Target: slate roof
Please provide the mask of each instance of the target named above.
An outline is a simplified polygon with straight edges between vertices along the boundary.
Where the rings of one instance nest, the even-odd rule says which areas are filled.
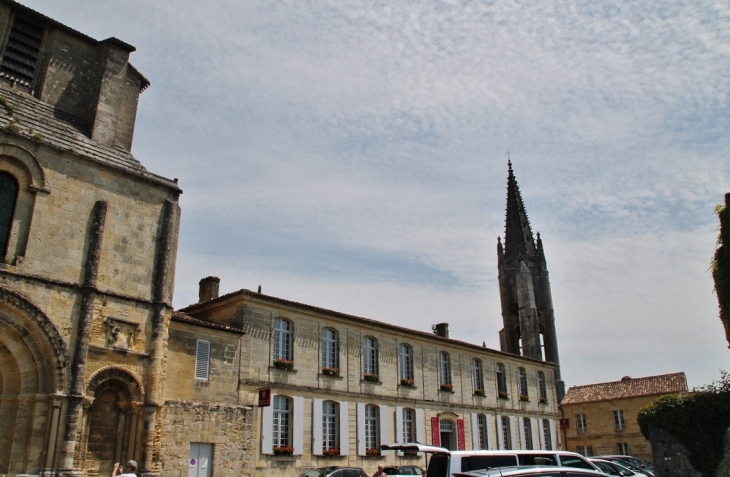
[[[686,377],[684,372],[638,378],[624,377],[619,381],[570,387],[560,405],[588,402],[603,401],[664,394],[684,392],[688,392]]]
[[[246,334],[244,330],[240,328],[211,322],[199,319],[179,311],[174,311],[170,320],[174,321],[207,328],[236,333],[241,334]]]
[[[53,106],[3,82],[0,82],[0,97],[5,98],[6,106],[0,104],[0,130],[42,143],[53,148],[81,156],[89,160],[122,170],[151,181],[179,190],[177,182],[150,172],[129,152],[122,148],[102,145],[82,133],[78,128],[73,126],[73,120],[56,111]]]

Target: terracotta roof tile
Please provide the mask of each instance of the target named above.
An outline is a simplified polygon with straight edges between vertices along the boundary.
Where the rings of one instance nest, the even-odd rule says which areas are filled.
[[[619,381],[578,386],[573,386],[569,388],[560,405],[620,399],[642,396],[658,395],[688,391],[686,377],[684,372],[638,378],[631,378],[626,376]]]

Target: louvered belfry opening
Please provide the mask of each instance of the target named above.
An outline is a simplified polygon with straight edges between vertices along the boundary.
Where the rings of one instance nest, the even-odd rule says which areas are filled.
[[[15,18],[7,43],[3,59],[0,65],[0,76],[27,87],[31,86],[34,76],[38,60],[44,30],[20,18]]]

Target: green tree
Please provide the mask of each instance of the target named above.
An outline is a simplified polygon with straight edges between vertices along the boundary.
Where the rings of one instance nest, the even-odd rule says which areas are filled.
[[[712,272],[715,285],[715,289],[719,305],[720,319],[723,324],[725,331],[726,339],[730,348],[730,193],[725,195],[725,205],[718,205],[715,210],[720,222],[717,243],[717,247],[712,262]]]
[[[724,439],[730,425],[730,374],[721,370],[721,379],[706,386],[694,389],[692,393],[667,395],[644,407],[639,411],[638,421],[642,434],[649,440],[651,428],[659,428],[667,432],[679,443],[685,447],[690,464],[706,477],[715,477],[718,467],[724,456]]]

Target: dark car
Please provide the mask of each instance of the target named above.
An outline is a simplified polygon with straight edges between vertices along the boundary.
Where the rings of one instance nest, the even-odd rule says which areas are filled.
[[[328,466],[330,467],[323,467],[311,470],[302,474],[301,477],[369,477],[362,468],[352,467]]]
[[[654,477],[654,468],[648,463],[632,456],[624,455],[605,455],[598,458],[616,462],[627,467],[631,470],[635,472],[647,475],[649,477]]]
[[[396,477],[405,476],[421,476],[425,473],[423,468],[419,466],[413,465],[404,465],[400,466],[385,466],[383,470],[386,475]]]

